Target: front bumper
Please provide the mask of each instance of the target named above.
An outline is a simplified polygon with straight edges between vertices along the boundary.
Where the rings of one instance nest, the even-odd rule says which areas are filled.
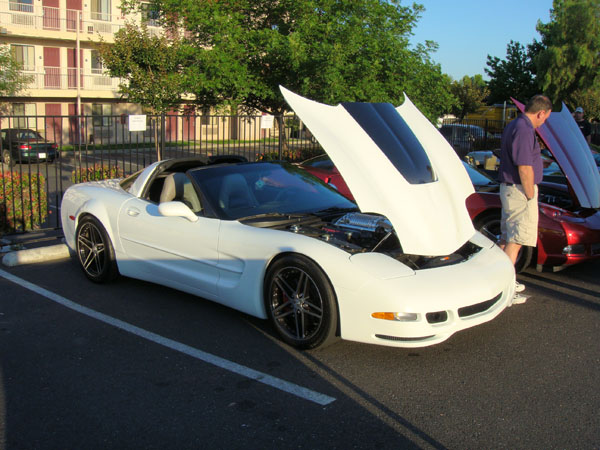
[[[490,321],[502,312],[510,303],[514,295],[515,277],[514,268],[509,259],[499,247],[494,246],[482,250],[470,260],[450,266],[416,271],[414,276],[381,280],[365,284],[357,293],[338,291],[338,296],[349,296],[340,302],[341,337],[349,340],[398,347],[424,347],[442,342],[457,332]],[[417,318],[410,321],[384,320],[372,317],[377,312],[390,312]]]

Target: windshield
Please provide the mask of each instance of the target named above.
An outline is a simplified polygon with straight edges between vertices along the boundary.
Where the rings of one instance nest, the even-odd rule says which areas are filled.
[[[304,170],[286,163],[252,163],[199,168],[187,172],[194,180],[219,217],[232,220],[263,214],[279,214],[310,213],[335,208],[356,208],[356,205],[340,194],[334,189]]]

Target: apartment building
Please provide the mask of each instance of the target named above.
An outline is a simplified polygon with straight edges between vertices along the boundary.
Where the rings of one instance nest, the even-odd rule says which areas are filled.
[[[97,116],[100,122],[110,116],[127,115],[141,112],[141,106],[130,104],[120,98],[118,87],[120,80],[107,76],[98,55],[97,45],[101,38],[106,42],[114,42],[114,33],[124,26],[126,18],[120,13],[120,0],[0,0],[0,44],[9,45],[13,56],[22,64],[24,73],[30,76],[32,80],[25,91],[17,97],[0,99],[10,104],[9,115],[18,116],[11,125],[45,130],[47,135],[63,131],[63,122],[50,116]],[[161,33],[150,13],[140,14],[127,16],[127,20],[146,21],[150,33]],[[54,121],[50,128],[39,120]],[[71,133],[71,140],[82,133]],[[2,127],[8,126],[4,118]],[[44,120],[35,117],[48,116]],[[46,136],[52,140],[55,136]]]
[[[23,66],[24,72],[32,78],[28,88],[17,97],[0,99],[10,104],[12,118],[0,117],[0,128],[22,127],[36,130],[49,140],[64,144],[120,142],[141,138],[152,139],[151,120],[142,136],[131,136],[127,124],[127,115],[145,113],[141,105],[132,104],[120,98],[118,86],[121,80],[107,76],[99,58],[97,47],[101,39],[108,43],[114,42],[114,35],[128,21],[145,22],[151,35],[159,35],[162,31],[150,8],[143,8],[142,12],[123,16],[120,9],[121,0],[0,0],[0,44],[8,44],[14,56]],[[265,128],[260,115],[249,117],[210,116],[210,108],[199,110],[184,106],[168,115],[164,125],[166,140],[195,140],[262,139],[272,135],[270,130]]]

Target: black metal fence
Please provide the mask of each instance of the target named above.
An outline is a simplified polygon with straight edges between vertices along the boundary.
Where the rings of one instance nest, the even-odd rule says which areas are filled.
[[[24,116],[4,117],[1,122],[0,201],[0,235],[26,232],[41,229],[57,229],[61,227],[59,209],[63,193],[70,185],[84,181],[119,177],[133,173],[160,159],[183,157],[241,154],[250,161],[279,159],[302,161],[323,151],[297,116],[202,116],[191,114],[153,116]]]
[[[442,134],[453,147],[460,157],[464,158],[466,154],[472,151],[483,150],[492,150],[500,147],[500,138],[506,122],[486,119],[466,119],[462,120],[454,119],[444,119],[440,128]]]

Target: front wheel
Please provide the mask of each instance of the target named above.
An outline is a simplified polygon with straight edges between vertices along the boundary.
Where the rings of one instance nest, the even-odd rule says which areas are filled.
[[[480,218],[475,221],[475,228],[491,240],[498,244],[500,242],[501,234],[501,219],[499,215],[495,214],[489,214],[481,218]],[[534,248],[529,246],[522,246],[517,257],[515,264],[515,273],[522,273],[531,263],[533,256]]]
[[[101,283],[109,281],[115,278],[118,274],[113,247],[106,231],[100,222],[92,216],[86,216],[80,220],[76,233],[76,247],[78,260],[82,269],[87,277],[92,281],[97,283]]]
[[[272,324],[283,341],[300,349],[309,349],[326,346],[334,341],[337,328],[338,316],[337,305],[333,288],[322,270],[311,260],[301,255],[285,255],[273,263],[269,268],[265,277],[264,300],[267,313]]]

